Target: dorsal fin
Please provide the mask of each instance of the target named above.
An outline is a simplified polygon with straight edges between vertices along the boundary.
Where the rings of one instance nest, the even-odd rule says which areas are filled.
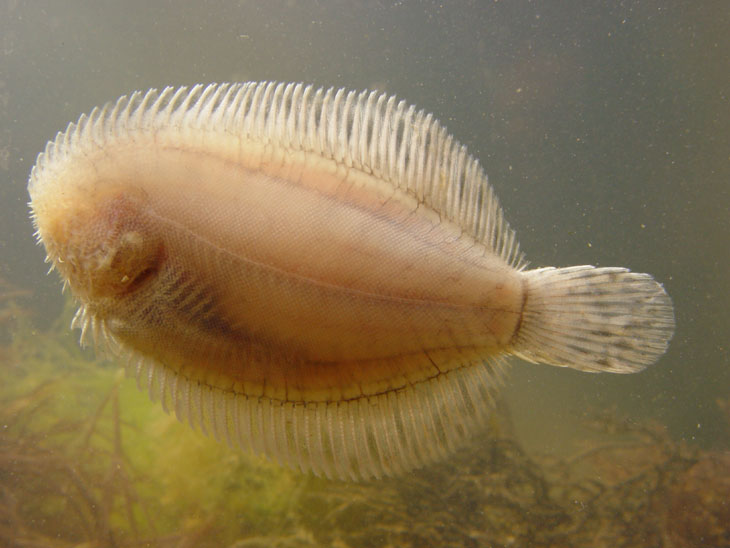
[[[39,170],[56,156],[65,154],[86,140],[101,145],[108,139],[138,131],[175,128],[181,131],[225,132],[284,148],[312,152],[379,177],[414,197],[497,254],[515,268],[522,269],[525,264],[513,231],[504,219],[501,207],[478,161],[431,115],[382,92],[316,88],[298,83],[251,82],[247,83],[201,85],[133,93],[81,117],[54,140],[39,157],[33,172]]]

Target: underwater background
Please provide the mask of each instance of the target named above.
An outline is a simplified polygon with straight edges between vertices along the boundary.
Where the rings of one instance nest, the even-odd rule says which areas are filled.
[[[730,546],[730,144],[730,13],[725,2],[548,2],[208,1],[0,1],[0,547],[60,546],[241,547],[500,546]],[[382,89],[432,112],[481,161],[532,266],[587,264],[624,267],[652,274],[674,299],[677,329],[666,355],[654,366],[636,375],[593,375],[514,360],[490,429],[452,459],[402,478],[359,484],[323,481],[279,468],[193,432],[162,411],[120,373],[119,364],[80,348],[69,326],[72,310],[55,275],[49,276],[28,217],[26,180],[44,143],[82,113],[139,88],[246,80],[300,81],[325,86]]]

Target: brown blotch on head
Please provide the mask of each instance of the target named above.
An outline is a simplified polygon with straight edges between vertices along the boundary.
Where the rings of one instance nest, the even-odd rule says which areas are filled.
[[[117,191],[101,197],[95,196],[77,208],[73,215],[67,215],[57,221],[48,235],[54,250],[54,262],[62,275],[68,282],[74,295],[86,301],[124,295],[141,288],[160,268],[165,255],[165,247],[152,219],[148,213],[144,197],[135,193]]]
[[[99,296],[109,296],[125,294],[140,288],[157,273],[160,267],[164,253],[164,245],[147,232],[136,230],[130,230],[120,234],[103,262],[97,268],[90,272],[90,284],[95,294]]]

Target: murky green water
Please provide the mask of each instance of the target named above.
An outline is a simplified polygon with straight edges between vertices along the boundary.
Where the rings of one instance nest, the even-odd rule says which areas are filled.
[[[730,321],[727,276],[730,266],[730,62],[729,16],[724,3],[623,2],[620,6],[510,2],[32,2],[0,2],[0,516],[0,546],[29,546],[363,546],[730,546],[728,498],[730,490],[730,362],[727,343]],[[81,113],[131,90],[157,86],[251,79],[311,82],[322,85],[385,89],[434,113],[482,162],[532,265],[618,265],[653,274],[674,298],[678,328],[667,355],[648,371],[630,376],[591,375],[515,362],[492,427],[469,448],[447,462],[405,478],[367,485],[330,483],[298,475],[235,452],[178,424],[119,374],[117,366],[78,348],[56,277],[48,276],[27,217],[26,176],[46,141]]]

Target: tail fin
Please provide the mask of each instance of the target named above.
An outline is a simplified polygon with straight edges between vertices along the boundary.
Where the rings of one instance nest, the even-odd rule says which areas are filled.
[[[593,372],[634,373],[653,363],[665,352],[674,330],[673,303],[660,284],[647,274],[633,273],[623,268],[598,268],[591,266],[576,266],[567,268],[546,268],[524,271],[527,291],[521,324],[513,343],[513,352],[524,359]]]

